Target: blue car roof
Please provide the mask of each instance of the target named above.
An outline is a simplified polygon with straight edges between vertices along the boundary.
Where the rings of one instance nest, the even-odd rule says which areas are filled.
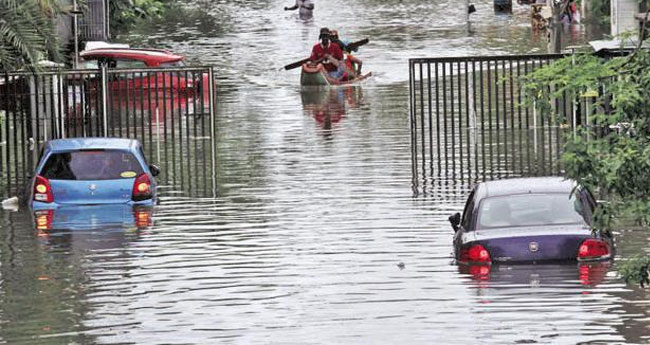
[[[94,138],[77,138],[57,139],[49,141],[45,144],[45,148],[49,146],[50,150],[54,152],[62,152],[86,149],[115,149],[130,150],[138,145],[138,141],[134,139],[93,137]]]
[[[566,179],[562,177],[532,177],[530,178],[519,178],[490,181],[481,183],[479,189],[482,189],[481,198],[488,197],[522,194],[531,193],[570,193],[575,186],[575,181]]]

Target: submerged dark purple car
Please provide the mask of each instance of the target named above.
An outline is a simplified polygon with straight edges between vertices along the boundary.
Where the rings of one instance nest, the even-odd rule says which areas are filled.
[[[575,182],[558,177],[540,177],[536,178],[521,178],[479,183],[470,193],[462,215],[457,213],[448,218],[455,232],[454,241],[455,257],[460,264],[484,264],[514,262],[573,261],[609,260],[613,255],[613,242],[610,234],[592,230],[591,226],[596,203],[594,197],[587,189],[577,186]]]

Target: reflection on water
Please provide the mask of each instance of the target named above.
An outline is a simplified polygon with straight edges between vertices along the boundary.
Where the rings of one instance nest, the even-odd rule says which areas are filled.
[[[109,205],[91,205],[65,206],[54,209],[47,209],[34,211],[34,225],[39,234],[55,231],[90,231],[94,230],[98,231],[110,229],[126,229],[147,227],[152,225],[152,217],[153,207],[135,206],[125,204]]]
[[[475,286],[482,289],[497,288],[503,286],[516,286],[529,285],[530,287],[551,286],[565,283],[570,281],[577,282],[585,288],[592,288],[604,282],[611,265],[610,261],[604,262],[582,263],[542,264],[500,265],[458,265],[459,272],[466,275],[469,275],[476,284]],[[580,286],[571,284],[574,289]]]
[[[363,91],[361,86],[346,86],[344,87],[330,87],[326,88],[316,87],[302,87],[301,92],[301,96],[304,112],[314,118],[315,120],[322,128],[327,130],[332,129],[332,125],[337,123],[343,119],[349,109],[358,108],[363,100]]]

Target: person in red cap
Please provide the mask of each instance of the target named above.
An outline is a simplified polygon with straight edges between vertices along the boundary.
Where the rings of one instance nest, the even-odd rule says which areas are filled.
[[[319,38],[322,41],[314,45],[310,58],[311,62],[321,62],[330,75],[335,78],[340,78],[344,72],[336,66],[341,64],[337,63],[343,61],[343,53],[339,46],[330,41],[330,32],[328,28],[321,28]],[[331,62],[335,59],[334,63]]]

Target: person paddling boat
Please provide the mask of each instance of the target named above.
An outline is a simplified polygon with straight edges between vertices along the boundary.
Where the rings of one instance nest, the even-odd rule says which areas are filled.
[[[310,61],[313,64],[322,63],[324,68],[332,78],[338,79],[343,76],[344,71],[339,62],[343,61],[343,53],[338,45],[330,41],[330,33],[329,29],[325,27],[320,29],[320,33],[319,36],[320,42],[313,46]]]

